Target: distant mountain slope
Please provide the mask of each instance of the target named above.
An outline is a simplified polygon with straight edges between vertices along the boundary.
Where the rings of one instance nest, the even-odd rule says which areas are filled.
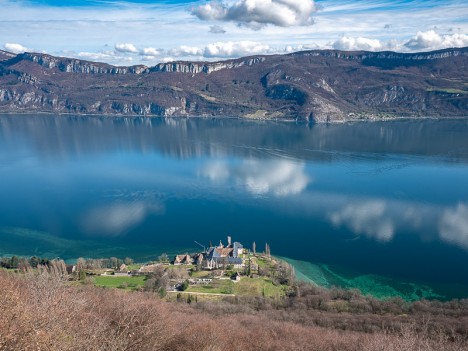
[[[17,56],[14,54],[6,51],[0,50],[0,61],[11,59],[11,58]]]
[[[468,116],[468,47],[423,53],[409,54],[390,52],[347,52],[328,50],[299,52],[287,55],[257,56],[218,62],[176,62],[159,64],[153,67],[142,66],[118,67],[106,64],[34,53],[13,54],[0,50],[0,113],[39,112],[108,115],[199,116],[240,116],[248,118],[294,118],[312,120],[319,122],[358,119],[380,119],[404,116],[413,117],[433,117]]]

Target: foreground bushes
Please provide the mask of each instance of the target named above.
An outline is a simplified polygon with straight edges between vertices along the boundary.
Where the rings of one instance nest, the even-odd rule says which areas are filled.
[[[60,274],[43,271],[39,273],[30,273],[23,276],[0,272],[0,350],[91,350],[211,350],[383,350],[465,350],[466,340],[461,333],[448,333],[441,329],[422,328],[415,323],[407,323],[399,328],[381,328],[369,334],[337,327],[334,322],[341,321],[346,325],[355,315],[344,313],[312,311],[294,304],[290,307],[280,306],[276,307],[259,299],[256,305],[265,307],[254,309],[250,303],[234,302],[209,303],[192,305],[165,302],[152,293],[133,293],[117,290],[95,288],[90,286],[71,286],[62,279]],[[377,321],[360,320],[365,324],[373,325],[378,322],[378,316],[372,315]],[[325,327],[317,326],[323,317],[327,322]],[[368,314],[359,316],[368,318]]]

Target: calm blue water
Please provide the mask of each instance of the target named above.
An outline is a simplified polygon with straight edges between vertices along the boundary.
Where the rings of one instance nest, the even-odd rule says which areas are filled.
[[[70,260],[80,257],[130,256],[139,261],[154,259],[162,252],[195,251],[195,240],[204,244],[215,243],[229,235],[248,246],[255,240],[259,251],[268,242],[273,254],[294,260],[299,273],[328,286],[337,285],[359,288],[363,291],[445,298],[468,297],[468,122],[462,120],[440,121],[408,121],[330,125],[306,125],[254,122],[235,120],[54,117],[50,116],[2,116],[0,122],[0,255],[18,254],[58,257]]]

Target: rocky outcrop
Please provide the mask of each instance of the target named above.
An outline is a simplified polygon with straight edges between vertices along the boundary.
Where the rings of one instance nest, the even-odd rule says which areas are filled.
[[[126,67],[117,67],[101,63],[97,63],[75,59],[56,57],[50,55],[38,53],[23,53],[11,58],[8,63],[11,64],[15,64],[24,60],[36,63],[45,68],[50,69],[55,68],[62,72],[71,73],[98,74],[126,74],[130,73],[135,74],[140,74],[148,72],[148,67],[141,65]]]
[[[347,60],[355,60],[362,61],[368,59],[391,60],[432,60],[441,59],[458,56],[468,56],[468,48],[457,48],[447,49],[429,52],[415,53],[400,53],[388,51],[380,52],[346,52],[335,50],[320,50],[304,51],[288,54],[291,56],[314,56],[329,57]]]
[[[13,54],[0,51],[0,112],[16,113],[37,112],[107,115],[242,117],[260,119],[279,118],[308,120],[318,122],[334,122],[356,119],[378,120],[399,117],[433,117],[468,116],[468,69],[468,48],[459,48],[425,53],[407,54],[388,52],[345,52],[333,50],[299,52],[286,55],[258,56],[217,62],[180,62],[162,63],[152,67],[143,66],[119,67],[106,64],[36,53]]]
[[[199,73],[210,73],[225,69],[229,69],[238,68],[242,66],[250,66],[264,61],[265,57],[256,57],[243,60],[238,60],[221,62],[209,63],[177,62],[165,63],[161,63],[151,68],[143,65],[139,65],[126,67],[117,67],[101,63],[97,63],[75,59],[56,57],[47,54],[35,53],[24,53],[16,56],[10,53],[10,63],[13,64],[25,60],[37,63],[43,67],[50,69],[56,68],[60,71],[70,73],[101,74],[140,74],[152,72],[172,72],[198,74]]]
[[[265,57],[256,57],[242,60],[208,63],[175,62],[167,63],[161,63],[157,65],[150,69],[151,72],[166,72],[189,73],[194,74],[203,73],[207,73],[207,74],[225,69],[233,69],[238,68],[244,66],[251,66],[255,64],[260,63],[265,61]]]

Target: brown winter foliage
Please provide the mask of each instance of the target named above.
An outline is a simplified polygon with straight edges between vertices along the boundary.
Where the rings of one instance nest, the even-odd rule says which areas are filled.
[[[443,302],[436,300],[429,301],[424,299],[416,302],[407,302],[400,298],[381,300],[368,296],[363,296],[358,290],[332,289],[326,289],[308,284],[295,282],[288,296],[280,300],[245,297],[230,298],[220,303],[199,303],[195,307],[211,314],[242,313],[253,314],[256,310],[271,319],[292,322],[305,325],[370,333],[392,331],[400,333],[411,328],[420,333],[431,335],[444,334],[452,340],[463,338],[468,339],[468,299]]]
[[[291,306],[274,307],[274,303],[247,301],[237,301],[199,304],[169,303],[150,293],[102,289],[84,285],[74,286],[67,282],[60,270],[39,269],[39,272],[16,274],[0,271],[0,350],[61,350],[116,350],[211,350],[345,350],[466,350],[468,330],[448,331],[438,323],[431,325],[428,320],[438,314],[433,311],[423,319],[424,313],[409,312],[407,323],[400,323],[397,316],[387,313],[380,316],[372,313],[360,313],[321,311],[307,307],[307,299],[302,301],[305,292],[291,301]],[[366,332],[341,328],[336,322],[355,324],[386,325],[379,321],[379,317],[393,318],[394,324],[387,323],[389,327],[370,329]],[[452,308],[453,316],[446,316],[446,322],[450,325],[459,319],[464,320],[466,329],[466,310],[458,311],[462,307]],[[322,319],[327,322],[319,326]]]

